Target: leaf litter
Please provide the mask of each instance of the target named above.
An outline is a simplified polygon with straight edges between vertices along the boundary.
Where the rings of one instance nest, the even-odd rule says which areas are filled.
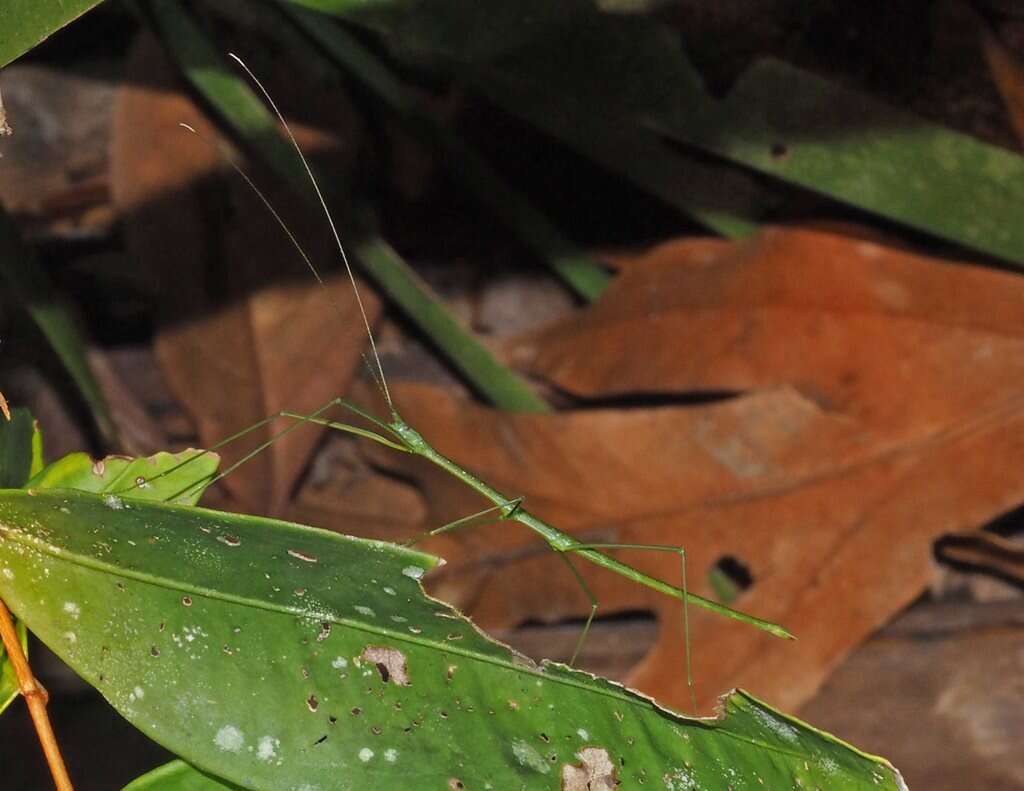
[[[741,562],[753,580],[734,605],[787,626],[800,638],[791,646],[690,610],[694,669],[702,709],[724,688],[739,685],[789,708],[806,701],[855,645],[917,597],[933,578],[932,544],[945,533],[980,526],[1024,500],[1024,487],[1013,465],[1022,427],[1018,386],[1024,363],[1023,289],[1017,276],[920,257],[873,240],[809,230],[772,229],[745,243],[682,239],[619,262],[624,272],[595,306],[512,343],[507,353],[532,373],[581,398],[644,395],[734,394],[731,398],[689,406],[585,409],[548,416],[501,414],[424,385],[395,386],[396,401],[410,423],[427,427],[440,452],[469,462],[475,474],[528,501],[532,510],[585,540],[683,545],[687,552],[690,588],[714,596],[708,573],[727,558]],[[446,534],[425,545],[450,560],[430,590],[462,607],[487,629],[586,616],[590,603],[547,548],[505,523],[501,527]],[[680,707],[689,698],[680,659],[683,642],[678,606],[613,576],[583,572],[606,614],[648,608],[659,615],[658,642],[626,681]],[[430,510],[414,534],[480,509],[476,498],[444,475],[370,448],[372,462],[421,487]],[[674,582],[680,576],[676,557],[637,552],[628,558],[646,572]]]
[[[131,70],[147,79],[120,87],[115,114],[112,154],[114,196],[120,210],[132,218],[126,225],[126,243],[134,258],[149,271],[159,293],[160,320],[155,349],[170,387],[195,418],[201,442],[207,447],[283,408],[309,413],[344,391],[360,365],[364,337],[335,319],[356,310],[351,286],[344,277],[329,277],[326,290],[315,284],[288,241],[251,192],[232,173],[226,186],[218,180],[226,165],[216,151],[177,127],[186,122],[210,140],[219,140],[217,132],[185,93],[152,39],[144,36],[133,52]],[[243,508],[268,514],[282,511],[322,431],[310,427],[290,433],[223,481]],[[341,130],[331,134],[299,125],[296,131],[307,150],[333,152],[337,179],[351,170],[350,140],[359,133],[342,100],[324,122],[324,128]],[[270,188],[267,194],[316,261],[331,261],[335,256],[321,220],[307,211],[287,191]],[[226,467],[291,423],[280,420],[225,448]],[[302,105],[300,84],[278,92]],[[371,321],[379,310],[377,301],[369,291],[365,300]]]

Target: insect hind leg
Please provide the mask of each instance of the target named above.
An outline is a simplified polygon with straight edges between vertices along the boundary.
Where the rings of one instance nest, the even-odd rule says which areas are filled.
[[[588,633],[597,609],[597,600],[580,574],[569,561],[564,553],[585,550],[597,550],[626,549],[674,553],[680,557],[681,589],[683,593],[682,602],[682,622],[684,637],[684,660],[686,681],[693,711],[697,712],[696,694],[692,668],[688,607],[688,591],[685,550],[682,546],[650,544],[617,543],[589,543],[572,545],[558,550],[560,555],[567,563],[591,601],[591,610],[570,664],[574,664]]]

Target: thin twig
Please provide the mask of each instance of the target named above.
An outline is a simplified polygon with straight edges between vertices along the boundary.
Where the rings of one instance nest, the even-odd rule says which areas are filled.
[[[27,660],[22,650],[11,614],[4,602],[0,599],[0,636],[16,675],[21,693],[26,701],[56,787],[57,791],[73,791],[73,787],[64,762],[46,710],[48,694],[32,673]]]

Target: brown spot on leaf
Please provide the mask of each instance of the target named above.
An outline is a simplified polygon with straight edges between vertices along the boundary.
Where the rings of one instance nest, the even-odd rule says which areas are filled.
[[[399,686],[409,686],[409,680],[405,655],[399,650],[384,646],[367,646],[361,654],[361,658],[376,665],[382,679],[386,683],[391,682]]]
[[[576,754],[580,761],[579,765],[565,764],[562,768],[562,791],[612,791],[618,787],[620,783],[616,776],[614,765],[606,749],[594,747],[588,747],[581,750]]]

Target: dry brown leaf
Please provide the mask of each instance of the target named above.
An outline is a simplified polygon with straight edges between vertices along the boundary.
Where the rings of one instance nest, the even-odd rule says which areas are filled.
[[[805,702],[854,645],[921,593],[932,575],[932,543],[946,532],[978,526],[1023,501],[1024,485],[1015,465],[1024,444],[1024,397],[1018,392],[1024,366],[1024,287],[1017,276],[926,260],[870,242],[813,232],[775,230],[740,245],[675,242],[630,265],[597,305],[519,343],[515,351],[532,369],[567,390],[588,395],[736,390],[747,394],[704,406],[582,411],[551,416],[506,415],[475,406],[429,388],[397,388],[403,415],[439,447],[509,496],[526,496],[527,507],[585,540],[684,545],[692,589],[712,596],[707,574],[722,558],[734,558],[750,570],[754,582],[736,606],[788,626],[800,639],[795,645],[691,608],[695,672],[703,707],[729,686],[741,685],[788,709]],[[513,524],[447,535],[433,549],[451,561],[434,592],[458,603],[488,627],[586,614],[588,603],[560,562]],[[662,623],[657,646],[630,676],[629,682],[681,707],[687,704],[679,610],[674,602],[607,573],[586,571],[605,612],[651,608]],[[432,509],[424,526],[438,526],[482,507],[455,482],[410,460],[377,457],[421,483]],[[666,580],[678,579],[678,563],[671,555],[623,553],[623,557]]]
[[[342,277],[333,277],[323,290],[315,282],[279,227],[236,176],[222,182],[216,172],[225,170],[214,151],[178,127],[182,121],[215,138],[211,124],[181,90],[176,78],[153,42],[146,39],[135,51],[130,69],[136,80],[122,87],[115,115],[113,153],[115,199],[124,213],[128,248],[159,285],[161,324],[156,343],[158,355],[172,388],[197,420],[201,441],[207,446],[283,408],[307,413],[347,390],[366,340],[349,283]],[[307,427],[294,432],[225,480],[244,509],[276,513],[282,510],[320,432]],[[292,193],[272,188],[265,191],[315,262],[336,260],[323,218]],[[294,131],[309,150],[337,149],[340,141],[298,125]],[[269,427],[224,450],[225,466],[272,433]],[[309,90],[293,80],[286,91],[274,89],[274,74],[265,77],[284,104],[301,103]],[[335,111],[324,126],[352,131],[352,121],[341,101],[329,106]],[[352,157],[344,156],[333,172],[322,162],[320,171],[345,179]],[[378,303],[369,293],[365,300],[371,320],[378,312]],[[255,172],[258,182],[274,184],[275,180]],[[274,431],[289,425],[279,420]]]
[[[860,422],[844,454],[862,455],[868,439],[893,446],[946,429],[951,421],[1008,407],[1024,369],[1024,286],[1018,276],[924,258],[867,241],[809,231],[772,229],[714,255],[703,240],[670,242],[649,252],[641,266],[631,266],[596,306],[518,342],[510,353],[518,362],[567,391],[587,396],[619,394],[742,391],[791,385],[825,410]]]
[[[918,595],[931,576],[931,541],[949,529],[978,524],[1021,501],[1024,484],[1011,465],[964,464],[965,459],[1014,457],[1024,435],[1019,414],[1000,424],[981,423],[932,441],[884,451],[858,463],[824,460],[814,469],[801,458],[804,444],[848,443],[852,424],[785,387],[699,408],[589,411],[551,416],[506,415],[461,402],[438,390],[403,386],[397,393],[404,415],[442,449],[509,496],[525,496],[527,507],[586,541],[677,544],[687,548],[690,589],[712,596],[707,572],[724,557],[736,558],[751,571],[754,586],[735,603],[741,608],[784,624],[800,637],[797,643],[779,641],[753,629],[690,608],[699,703],[705,710],[725,688],[739,684],[786,708],[805,702],[853,646]],[[588,602],[570,575],[545,546],[514,523],[443,536],[444,543],[424,545],[450,560],[433,591],[464,608],[485,627],[506,627],[531,619],[555,619],[586,614]],[[658,614],[661,629],[657,646],[629,677],[627,682],[680,707],[687,705],[678,604],[613,575],[579,564],[606,613],[649,608]],[[437,526],[481,508],[457,483],[408,459],[389,457],[401,473],[419,479],[434,506],[424,526]],[[671,555],[631,552],[620,557],[665,580],[679,580],[678,560]]]

